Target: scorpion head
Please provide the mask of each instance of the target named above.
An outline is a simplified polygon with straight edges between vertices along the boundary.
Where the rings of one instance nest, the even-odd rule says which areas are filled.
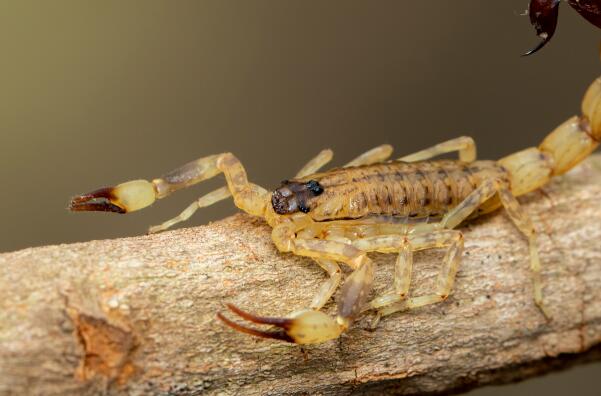
[[[275,212],[282,215],[294,213],[300,210],[301,212],[306,213],[310,211],[308,200],[323,193],[324,189],[317,181],[313,180],[306,182],[289,181],[287,180],[282,182],[282,186],[274,191],[271,199],[273,208]]]

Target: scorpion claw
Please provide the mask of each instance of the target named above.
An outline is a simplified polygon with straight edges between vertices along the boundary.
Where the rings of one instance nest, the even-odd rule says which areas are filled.
[[[69,210],[74,211],[100,211],[120,213],[126,213],[125,209],[113,203],[114,199],[113,188],[107,187],[109,188],[104,188],[85,194],[80,195],[73,198],[72,199],[69,204]]]
[[[136,180],[120,184],[115,187],[108,187],[74,197],[69,204],[69,210],[74,211],[99,211],[121,213],[125,213],[141,209],[153,203],[156,198],[156,194],[153,183],[143,180]]]
[[[269,338],[299,344],[314,344],[323,342],[338,337],[345,327],[340,325],[334,320],[322,312],[311,310],[306,310],[300,311],[292,315],[288,318],[266,317],[257,316],[244,311],[231,304],[226,304],[227,308],[237,315],[244,319],[253,323],[271,325],[279,329],[264,331],[238,324],[228,319],[219,312],[216,316],[227,325],[238,331],[248,334],[263,338]]]
[[[290,342],[294,342],[294,339],[287,334],[285,330],[276,330],[264,331],[241,325],[227,318],[220,313],[216,315],[221,321],[235,330],[258,337]],[[279,327],[285,328],[286,319],[280,318],[264,318],[247,313],[243,311],[231,304],[227,304],[227,307],[233,312],[237,314],[244,319],[255,323],[272,324]],[[292,320],[288,319],[289,323]]]

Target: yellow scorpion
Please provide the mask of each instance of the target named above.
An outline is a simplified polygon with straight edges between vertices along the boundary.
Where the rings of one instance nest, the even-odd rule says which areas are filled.
[[[545,315],[536,232],[532,222],[515,197],[538,189],[554,176],[563,174],[583,160],[598,146],[601,139],[601,78],[593,82],[586,93],[582,105],[582,115],[570,118],[548,135],[538,147],[531,147],[495,161],[476,161],[475,141],[468,137],[459,137],[395,160],[388,160],[392,152],[391,145],[379,146],[361,155],[340,168],[318,172],[332,157],[332,150],[324,150],[311,160],[291,179],[272,192],[248,181],[246,171],[238,159],[231,153],[212,155],[189,163],[153,181],[135,180],[75,197],[69,205],[72,211],[106,211],[124,213],[139,210],[172,193],[223,173],[228,184],[201,197],[176,217],[149,230],[159,232],[189,218],[196,210],[232,196],[237,207],[252,215],[262,217],[272,228],[272,240],[279,251],[312,258],[329,276],[307,309],[296,312],[285,318],[261,317],[245,312],[230,304],[231,311],[244,319],[255,323],[273,325],[272,329],[265,331],[241,325],[218,313],[221,320],[236,330],[257,336],[304,344],[317,344],[339,337],[365,309],[375,309],[379,317],[444,301],[450,293],[460,264],[464,241],[462,232],[454,229],[465,221],[503,206],[515,225],[528,239],[533,286],[534,301]],[[432,248],[446,248],[433,293],[419,296],[409,296],[414,251]],[[368,256],[369,252],[397,253],[392,289],[368,302],[373,280],[374,264]],[[341,280],[340,262],[353,270],[342,286],[337,316],[333,318],[320,311],[336,290]],[[430,160],[436,155],[458,151],[459,160]]]

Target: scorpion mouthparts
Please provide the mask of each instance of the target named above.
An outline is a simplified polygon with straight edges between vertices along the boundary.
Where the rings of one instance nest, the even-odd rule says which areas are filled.
[[[242,318],[251,322],[261,324],[269,324],[281,328],[282,330],[263,331],[254,328],[241,325],[228,319],[220,313],[217,314],[217,317],[228,326],[240,332],[263,338],[269,338],[294,343],[295,341],[287,332],[293,320],[284,318],[264,317],[257,316],[244,311],[231,304],[226,304],[227,308]]]
[[[119,213],[126,213],[125,209],[119,206],[114,203],[115,196],[114,198],[113,188],[110,187],[104,188],[85,194],[77,196],[71,199],[68,209],[72,211],[99,211]]]

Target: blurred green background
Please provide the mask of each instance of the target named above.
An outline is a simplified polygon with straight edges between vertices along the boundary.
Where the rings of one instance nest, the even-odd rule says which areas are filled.
[[[578,111],[583,91],[599,72],[599,32],[563,3],[558,31],[550,44],[534,57],[522,58],[518,56],[538,42],[526,16],[527,0],[395,1],[284,1],[280,0],[208,1],[4,1],[0,2],[0,174],[2,234],[0,251],[10,251],[33,246],[136,235],[176,214],[199,195],[223,184],[222,178],[179,193],[149,209],[126,216],[99,213],[73,214],[65,211],[69,196],[131,179],[156,177],[190,160],[213,153],[232,151],[243,161],[253,181],[270,189],[291,175],[321,148],[333,148],[336,166],[379,143],[392,143],[400,155],[466,133],[477,140],[480,158],[495,158],[537,143],[560,122]],[[597,364],[507,387],[478,390],[472,394],[564,394],[577,388],[578,395],[599,394],[601,366]],[[233,204],[228,201],[198,212],[185,226],[199,225],[235,212]]]

